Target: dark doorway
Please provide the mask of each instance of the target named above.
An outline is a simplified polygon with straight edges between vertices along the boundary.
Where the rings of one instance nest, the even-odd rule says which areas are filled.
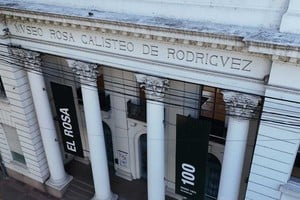
[[[147,179],[147,136],[146,134],[142,134],[140,137],[139,142],[140,161],[141,178],[143,179]]]
[[[113,149],[112,134],[110,129],[108,125],[104,122],[103,121],[103,126],[105,142],[106,152],[108,164],[110,170],[114,170],[114,160]]]
[[[208,154],[208,159],[206,169],[205,191],[205,200],[216,200],[218,195],[219,183],[220,180],[221,164],[217,158],[212,154]]]
[[[4,179],[6,176],[7,176],[5,167],[2,161],[1,152],[0,154],[0,180]]]

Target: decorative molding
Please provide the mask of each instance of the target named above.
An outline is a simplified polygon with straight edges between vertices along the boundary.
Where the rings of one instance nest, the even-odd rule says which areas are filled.
[[[261,98],[258,96],[251,95],[235,92],[223,90],[222,92],[224,100],[226,104],[226,108],[227,114],[228,114],[233,117],[236,117],[242,119],[248,119],[255,116],[257,113],[257,107],[259,102]]]
[[[287,56],[283,56],[273,55],[272,58],[273,61],[285,62],[285,63],[289,62],[288,63],[296,64],[300,64],[300,58],[291,57]]]
[[[29,68],[35,71],[37,71],[41,72],[41,62],[40,53],[28,50],[26,50],[14,47],[9,47],[9,53],[17,59],[17,63],[23,62],[26,68]]]
[[[69,65],[72,69],[75,74],[79,76],[81,80],[86,81],[96,82],[98,74],[99,74],[98,70],[98,66],[96,64],[88,63],[80,61],[75,60],[67,59],[67,61]]]
[[[170,34],[170,30],[168,27],[167,29],[160,27],[151,27],[151,34],[149,34],[149,27],[145,25],[141,25],[137,24],[135,25],[124,23],[113,24],[114,22],[107,21],[103,20],[98,20],[92,19],[96,23],[92,23],[85,18],[75,17],[77,20],[72,19],[68,20],[65,16],[63,20],[61,20],[59,15],[55,15],[51,18],[48,13],[43,16],[36,16],[31,13],[27,15],[21,12],[19,17],[17,14],[19,13],[6,13],[5,16],[6,21],[21,21],[25,23],[28,22],[40,24],[59,26],[74,28],[80,28],[86,30],[99,31],[103,33],[116,34],[127,36],[135,38],[140,38],[180,44],[187,45],[191,45],[198,46],[206,48],[225,49],[229,49],[235,51],[247,51],[246,47],[243,41],[239,38],[211,33],[204,33],[192,31],[190,33],[185,30],[183,31],[178,29],[172,30],[172,34]]]
[[[0,34],[0,36],[9,36],[10,33],[6,23],[5,16],[5,15],[0,14],[0,31],[1,29]]]
[[[71,16],[60,14],[48,13],[44,13],[36,11],[22,10],[11,8],[6,8],[2,12],[6,22],[20,21],[40,24],[60,26],[73,28],[79,28],[106,33],[124,35],[129,37],[153,40],[160,40],[164,42],[186,45],[191,45],[200,47],[217,49],[240,52],[252,53],[267,57],[270,59],[271,55],[278,55],[286,57],[292,57],[292,59],[288,58],[292,63],[300,64],[300,55],[298,54],[299,50],[297,41],[294,46],[288,43],[277,44],[276,40],[268,42],[263,40],[259,41],[255,38],[247,38],[253,29],[248,29],[249,33],[246,33],[241,30],[235,34],[230,33],[228,34],[212,30],[213,31],[198,29],[196,27],[193,29],[181,29],[176,27],[160,26],[149,24],[137,23],[125,20],[123,21],[95,18],[96,17]],[[282,34],[277,31],[274,32],[270,31],[269,35]],[[260,32],[254,31],[253,34],[257,34]]]
[[[141,89],[144,86],[147,97],[147,98],[154,99],[160,99],[164,97],[165,93],[165,92],[169,87],[169,80],[151,76],[140,74],[135,74],[137,81],[140,85]]]
[[[246,46],[248,46],[248,53],[250,53],[254,55],[259,55],[259,56],[263,55],[274,61],[287,62],[294,64],[300,64],[300,53],[299,55],[300,48],[298,44],[296,42],[294,45],[290,44],[286,45],[282,44],[278,44],[266,43],[266,44],[262,41],[245,41]]]
[[[42,13],[36,13],[32,11],[26,11],[14,12],[6,10],[2,15],[5,22],[11,23],[18,21],[26,23],[30,22],[31,23],[59,26],[73,29],[78,28],[85,30],[98,31],[103,33],[121,35],[135,38],[139,38],[153,40],[158,40],[169,43],[175,43],[181,45],[191,45],[200,47],[224,50],[228,51],[243,52],[266,57],[270,60],[272,55],[276,57],[280,57],[283,62],[290,62],[294,64],[300,64],[300,56],[298,53],[299,49],[298,45],[294,46],[283,44],[269,43],[262,41],[258,42],[250,39],[244,38],[244,36],[227,35],[219,33],[213,33],[189,30],[173,29],[166,27],[159,27],[148,25],[129,23],[131,22],[117,22],[103,19],[99,19],[69,16],[62,16],[58,14]]]

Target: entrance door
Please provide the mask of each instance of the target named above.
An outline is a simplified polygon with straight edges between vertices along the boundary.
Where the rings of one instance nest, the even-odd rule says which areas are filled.
[[[141,168],[140,170],[141,174],[141,178],[143,179],[147,179],[147,136],[146,134],[142,134],[140,137],[139,142],[139,146],[140,160],[140,164]]]
[[[103,126],[105,142],[106,151],[108,164],[110,170],[114,170],[114,161],[113,150],[112,135],[111,131],[108,125],[104,122],[103,121]]]

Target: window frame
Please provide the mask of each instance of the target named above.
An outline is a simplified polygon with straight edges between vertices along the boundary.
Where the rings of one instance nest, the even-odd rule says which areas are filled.
[[[13,161],[19,164],[26,166],[26,162],[24,154],[20,141],[19,136],[15,127],[10,126],[6,124],[1,124],[2,128],[3,128],[4,132],[7,142],[11,155],[12,161]]]
[[[295,180],[300,183],[300,146],[299,146],[296,154],[295,161],[294,161],[292,170],[291,174],[291,178]]]

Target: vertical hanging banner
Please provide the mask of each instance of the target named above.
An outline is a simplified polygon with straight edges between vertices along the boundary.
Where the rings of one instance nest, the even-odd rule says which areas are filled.
[[[205,173],[207,161],[208,147],[209,134],[211,125],[210,121],[196,119],[180,115],[177,115],[176,130],[176,193],[181,195],[191,200],[204,200],[205,194]]]
[[[57,116],[62,136],[62,139],[64,144],[64,148],[65,152],[78,156],[83,157],[83,152],[81,140],[75,107],[73,94],[72,87],[51,82],[51,87],[55,105],[56,109]]]

